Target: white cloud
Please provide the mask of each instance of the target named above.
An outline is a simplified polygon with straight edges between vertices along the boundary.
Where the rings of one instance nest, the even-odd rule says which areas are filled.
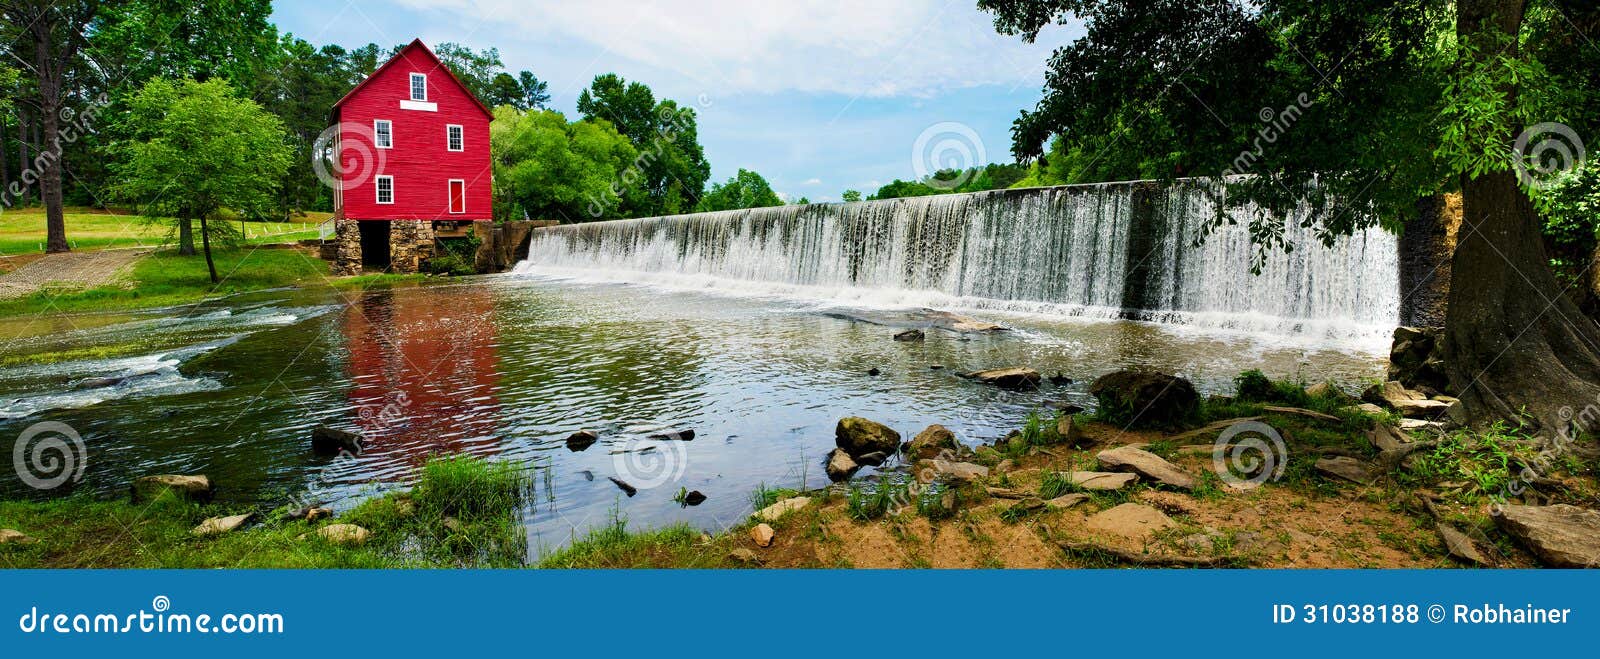
[[[809,186],[813,186],[820,185],[822,182],[820,178],[810,178],[803,182],[802,185]]]
[[[401,0],[402,4],[432,12],[439,20],[453,20],[471,33],[446,32],[436,23],[433,27],[449,39],[499,44],[504,53],[537,52],[550,42],[574,44],[573,58],[602,62],[617,59],[682,75],[712,94],[802,92],[877,97],[929,97],[942,91],[991,84],[1036,86],[1049,52],[1066,38],[1062,30],[1047,31],[1036,45],[994,32],[992,18],[963,0],[796,0],[772,3],[729,0],[636,2],[625,0],[590,0],[531,4],[521,0]],[[588,77],[599,71],[574,72]]]

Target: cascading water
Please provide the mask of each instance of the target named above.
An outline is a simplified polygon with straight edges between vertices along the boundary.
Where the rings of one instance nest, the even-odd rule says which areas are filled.
[[[1245,222],[1217,229],[1198,248],[1192,244],[1214,209],[1206,183],[1184,182],[1168,186],[1128,183],[1009,190],[852,203],[800,205],[556,226],[534,231],[528,258],[516,271],[821,298],[857,303],[986,309],[1107,318],[1127,318],[1266,332],[1348,338],[1384,335],[1399,322],[1398,247],[1394,237],[1377,229],[1363,231],[1327,249],[1290,217],[1286,236],[1297,249],[1271,255],[1259,275],[1250,273],[1251,245]]]

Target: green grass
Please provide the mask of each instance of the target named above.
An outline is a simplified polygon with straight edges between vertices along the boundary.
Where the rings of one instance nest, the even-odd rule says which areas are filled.
[[[139,216],[120,211],[107,211],[89,208],[70,207],[65,209],[64,222],[69,243],[74,250],[90,250],[122,247],[159,246],[168,240],[169,224],[147,222]],[[45,213],[39,206],[23,209],[7,209],[0,213],[0,257],[43,252],[46,238]],[[319,237],[317,225],[328,218],[331,214],[312,212],[291,222],[243,222],[246,239],[249,243],[288,242]],[[236,218],[227,217],[223,219],[239,226]]]
[[[759,511],[787,498],[796,496],[800,493],[794,489],[768,487],[763,481],[748,497],[754,511]]]
[[[164,496],[149,504],[134,505],[125,500],[99,501],[82,495],[41,502],[0,501],[0,528],[13,528],[39,540],[34,544],[0,546],[0,567],[21,568],[384,568],[407,567],[522,567],[527,548],[515,499],[508,491],[514,478],[497,465],[481,459],[450,459],[444,468],[425,468],[413,493],[398,492],[372,498],[330,520],[307,522],[286,517],[289,506],[258,514],[250,527],[217,537],[195,537],[189,532],[205,518],[251,512],[248,508],[198,504]],[[372,537],[362,546],[340,546],[324,540],[314,531],[330,523],[355,524],[368,530]],[[483,501],[463,506],[448,498],[457,494],[485,497]],[[449,511],[464,515],[451,530],[443,519]]]
[[[626,517],[613,507],[609,522],[562,549],[546,555],[538,563],[539,568],[650,568],[673,567],[696,568],[727,567],[728,563],[723,552],[704,544],[701,532],[685,524],[678,524],[655,530],[635,533],[628,530]]]

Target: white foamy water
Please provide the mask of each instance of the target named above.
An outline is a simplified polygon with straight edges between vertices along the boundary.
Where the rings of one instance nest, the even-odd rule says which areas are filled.
[[[1216,230],[1198,248],[1193,244],[1214,212],[1207,183],[1183,182],[1163,188],[1144,184],[1107,184],[949,195],[845,204],[791,206],[560,226],[536,231],[518,273],[591,281],[627,282],[726,294],[801,298],[865,306],[958,308],[1063,317],[1116,318],[1333,341],[1379,342],[1397,324],[1399,311],[1398,250],[1394,236],[1373,228],[1325,248],[1299,223],[1301,211],[1286,220],[1286,237],[1296,249],[1270,255],[1259,274],[1252,274],[1248,218]]]

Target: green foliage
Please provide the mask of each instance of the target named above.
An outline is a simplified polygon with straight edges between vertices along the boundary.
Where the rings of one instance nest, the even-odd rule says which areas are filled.
[[[1039,498],[1047,500],[1054,499],[1066,494],[1083,491],[1065,472],[1049,471],[1044,475],[1039,488]]]
[[[758,173],[740,168],[736,175],[724,183],[713,184],[700,200],[694,211],[701,212],[779,206],[784,204],[764,178]]]
[[[609,73],[596,77],[589,88],[580,94],[576,107],[586,121],[605,121],[615,126],[617,131],[628,138],[638,153],[633,182],[641,186],[645,194],[639,197],[627,197],[621,215],[628,217],[670,215],[688,212],[696,206],[711,172],[698,139],[697,115],[693,108],[679,106],[675,100],[663,99],[658,103],[649,87],[639,82],[629,83],[618,75]]]
[[[568,122],[559,111],[522,112],[508,106],[497,108],[489,131],[495,176],[496,216],[505,219],[522,219],[524,215],[536,219],[556,219],[567,223],[620,217],[627,200],[645,196],[637,175],[630,175],[632,165],[638,154],[629,141],[605,121]]]
[[[113,192],[116,197],[138,205],[144,215],[151,218],[206,219],[226,207],[257,218],[265,215],[276,206],[275,192],[291,161],[281,120],[250,100],[238,98],[225,80],[174,82],[155,77],[131,100],[124,127],[131,140],[112,146],[112,153],[120,157]],[[227,223],[213,223],[210,228],[226,239],[230,227]]]
[[[423,466],[413,496],[419,512],[439,516],[453,516],[465,520],[500,517],[510,514],[532,498],[533,478],[517,465],[507,462],[496,462],[472,456],[432,456]]]
[[[465,238],[447,238],[436,241],[439,251],[425,261],[424,267],[429,273],[458,276],[476,274],[476,254],[483,241],[472,232]]]
[[[911,482],[903,479],[885,478],[874,484],[851,483],[847,492],[846,507],[847,514],[853,519],[860,521],[867,521],[880,518],[892,511],[898,505],[912,499]],[[919,499],[919,511],[921,506]]]
[[[753,511],[759,511],[772,505],[781,500],[799,495],[798,491],[793,489],[768,487],[765,483],[761,483],[749,496]]]
[[[846,202],[857,202],[862,201],[862,193],[856,190],[848,189],[841,194],[841,201]]]
[[[1252,369],[1243,372],[1235,378],[1238,399],[1242,401],[1265,402],[1275,400],[1276,390],[1274,382],[1258,369]]]
[[[1458,431],[1443,438],[1433,452],[1420,455],[1410,475],[1425,482],[1451,484],[1448,492],[1469,503],[1487,498],[1499,501],[1511,493],[1510,488],[1522,465],[1537,463],[1537,451],[1532,448],[1531,438],[1523,429],[1504,422],[1498,422],[1484,432]]]

